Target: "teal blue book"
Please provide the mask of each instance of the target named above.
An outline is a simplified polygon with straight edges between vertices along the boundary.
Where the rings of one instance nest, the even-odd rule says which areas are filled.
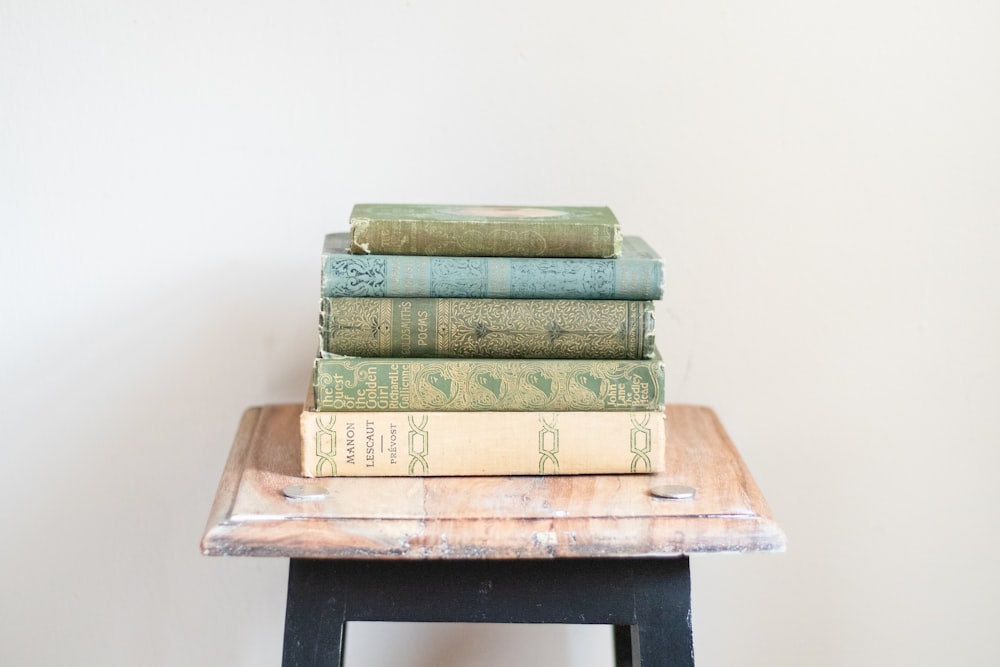
[[[663,294],[663,267],[661,257],[639,236],[624,236],[621,259],[425,256],[403,255],[362,255],[350,253],[350,233],[327,234],[324,245],[321,269],[321,292],[324,297],[444,297],[469,298],[572,299],[659,300]]]

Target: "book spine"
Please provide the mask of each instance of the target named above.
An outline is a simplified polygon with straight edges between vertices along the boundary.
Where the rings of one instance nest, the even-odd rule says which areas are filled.
[[[342,358],[315,359],[313,373],[313,398],[316,411],[611,411],[660,410],[664,404],[664,365],[659,357],[648,360],[486,359]]]
[[[323,258],[321,290],[325,297],[414,297],[657,300],[663,295],[663,270],[660,258],[606,259],[407,256],[401,255],[360,255],[330,254]]]
[[[638,359],[653,357],[652,303],[648,301],[599,300],[378,298],[323,297],[320,310],[320,334],[321,356],[392,357],[537,358]]]
[[[515,219],[485,223],[477,221],[385,219],[373,218],[351,219],[351,248],[353,253],[384,255],[486,256],[613,258],[620,255],[622,239],[620,228],[615,221],[565,222],[553,221],[540,225],[536,222],[529,223]]]
[[[627,412],[531,412],[511,413],[413,412],[399,413],[377,412],[323,413],[304,410],[301,415],[302,474],[307,477],[367,476],[522,475],[609,474],[661,472],[665,463],[665,428],[663,411]]]

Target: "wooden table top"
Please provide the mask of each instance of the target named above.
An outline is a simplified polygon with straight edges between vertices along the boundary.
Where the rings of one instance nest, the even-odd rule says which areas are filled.
[[[521,477],[335,478],[308,480],[298,476],[300,403],[249,408],[243,415],[200,546],[206,555],[388,559],[448,559],[678,556],[693,553],[785,550],[785,539],[755,481],[712,410],[703,406],[667,405],[667,472],[654,475],[525,476]],[[322,501],[287,500],[282,491],[286,486],[303,483],[324,485],[330,493]],[[667,483],[695,487],[695,498],[675,501],[653,497],[650,489]]]

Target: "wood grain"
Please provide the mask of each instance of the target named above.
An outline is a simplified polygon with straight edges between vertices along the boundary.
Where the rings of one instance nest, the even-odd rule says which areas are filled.
[[[304,479],[297,476],[299,449],[298,423],[301,404],[254,407],[244,413],[201,544],[204,554],[291,557],[415,559],[486,558],[641,557],[713,552],[784,550],[785,539],[753,478],[711,408],[673,404],[666,407],[667,431],[666,472],[654,475]],[[304,483],[324,485],[330,493],[323,501],[295,501],[284,498],[283,487]],[[665,500],[651,496],[650,489],[663,484],[685,484],[698,490],[692,500]]]

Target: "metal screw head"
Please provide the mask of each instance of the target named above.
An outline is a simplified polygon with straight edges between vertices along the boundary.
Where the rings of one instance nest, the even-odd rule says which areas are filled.
[[[696,491],[694,487],[682,485],[675,485],[674,484],[653,487],[649,492],[654,496],[660,498],[677,500],[682,499],[690,499],[694,498]]]
[[[291,485],[283,488],[283,493],[289,500],[323,500],[329,493],[325,487],[317,485]]]

